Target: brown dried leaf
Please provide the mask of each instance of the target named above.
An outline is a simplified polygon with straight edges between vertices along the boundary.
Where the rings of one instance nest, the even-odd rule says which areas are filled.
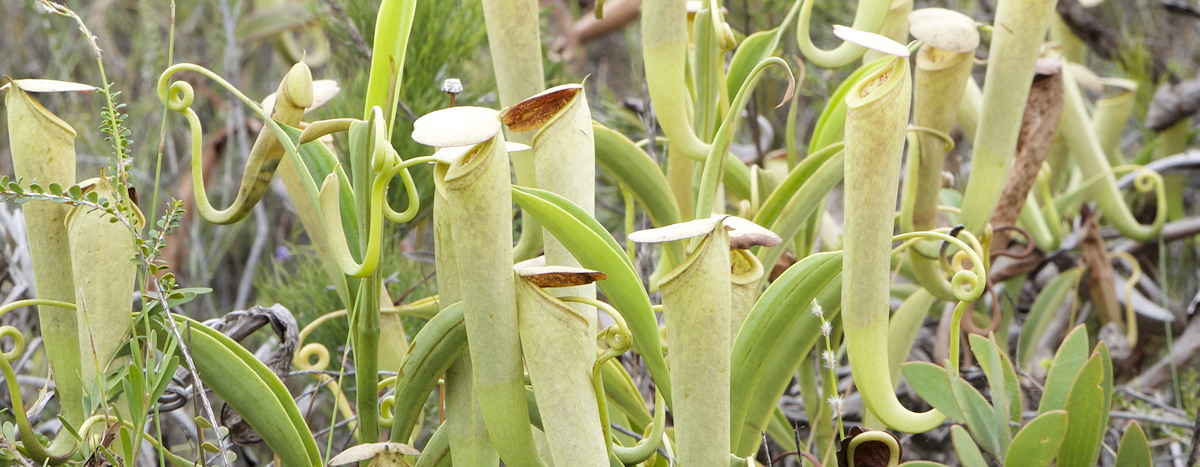
[[[1124,335],[1125,325],[1121,306],[1118,301],[1115,290],[1112,286],[1115,280],[1113,268],[1108,255],[1107,247],[1099,229],[1098,220],[1099,214],[1086,210],[1083,215],[1082,226],[1083,230],[1080,244],[1081,258],[1087,269],[1087,278],[1091,300],[1103,325],[1116,324],[1119,328],[1118,335]],[[1123,347],[1113,347],[1113,360],[1119,360],[1123,357],[1116,354],[1116,350]]]
[[[1063,90],[1062,78],[1060,73],[1062,62],[1057,59],[1039,59],[1034,80],[1030,92],[1021,126],[1014,165],[1011,171],[997,208],[991,220],[992,225],[996,227],[1014,225],[1025,202],[1027,195],[1035,180],[1050,149],[1062,110]],[[1007,238],[992,243],[1002,248],[1007,247]]]

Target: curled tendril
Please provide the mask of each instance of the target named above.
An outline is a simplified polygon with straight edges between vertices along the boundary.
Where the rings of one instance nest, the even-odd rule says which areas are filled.
[[[609,304],[595,299],[582,297],[559,297],[562,301],[570,303],[580,303],[594,306],[608,314],[614,321],[613,325],[601,332],[599,338],[605,341],[609,348],[599,353],[592,369],[592,382],[597,402],[604,439],[609,440],[613,439],[609,419],[607,402],[603,385],[602,370],[604,363],[628,351],[632,345],[632,333],[622,315],[613,307]],[[612,451],[611,442],[607,447]]]
[[[660,445],[665,432],[666,404],[661,392],[656,391],[653,421],[644,434],[644,438],[634,445],[629,447],[612,444],[611,448],[614,455],[625,465],[635,465],[649,459],[655,452]]]
[[[1136,190],[1140,193],[1148,193],[1154,190],[1162,189],[1163,185],[1163,181],[1160,174],[1143,166],[1131,165],[1124,165],[1113,168],[1114,173],[1118,173],[1126,170],[1131,171],[1136,173],[1133,185]]]
[[[391,429],[394,421],[394,415],[393,411],[395,402],[395,395],[388,395],[381,400],[379,404],[379,419],[378,419],[380,426]],[[385,382],[381,381],[379,385],[383,386]],[[394,384],[394,380],[389,382]]]
[[[326,346],[319,343],[310,343],[305,345],[296,353],[295,362],[298,369],[304,371],[323,371],[327,369],[330,361],[330,354]],[[311,361],[316,356],[316,362]]]
[[[25,348],[24,336],[19,329],[12,326],[0,326],[0,339],[6,336],[11,338],[14,346],[8,351],[0,353],[0,357],[10,363],[14,362],[23,355]],[[72,311],[76,310],[76,306],[72,303],[46,299],[28,299],[24,300],[18,300],[0,307],[0,317],[14,310],[26,307],[39,306],[46,306],[57,307]]]
[[[920,126],[914,125],[910,125],[907,130],[910,137],[909,141],[911,142],[911,136],[922,133],[928,134],[937,138],[943,142],[945,146],[945,151],[948,152],[954,149],[955,143],[952,137],[947,133],[931,127]]]
[[[904,242],[893,251],[893,255],[911,246],[921,239],[936,239],[946,242],[946,248],[953,246],[959,249],[963,256],[961,260],[956,260],[953,265],[947,263],[947,267],[953,272],[950,283],[956,298],[961,301],[973,301],[979,298],[985,289],[982,278],[986,277],[986,272],[981,258],[983,249],[979,241],[969,231],[963,230],[957,234],[968,239],[966,242],[954,236],[938,231],[923,231],[906,233],[893,237],[893,241]],[[969,260],[971,268],[964,268],[963,264]]]
[[[1130,346],[1135,346],[1138,334],[1137,322],[1135,312],[1133,305],[1133,298],[1134,289],[1141,278],[1142,274],[1140,266],[1138,262],[1132,255],[1127,252],[1110,252],[1107,256],[1111,259],[1123,259],[1132,272],[1129,277],[1125,282],[1124,286],[1125,302],[1126,326],[1126,340]]]
[[[319,343],[309,343],[303,345],[295,354],[293,363],[300,371],[325,371],[328,367],[331,357],[327,347]],[[341,388],[337,378],[321,373],[314,373],[314,377],[318,380],[318,385],[325,384],[335,399],[335,404],[343,417],[351,420],[354,416],[354,412]],[[316,328],[323,324],[346,315],[346,310],[340,310],[327,313],[309,323],[298,333],[298,342],[302,343]],[[352,423],[350,428],[354,429],[356,425]],[[312,361],[315,356],[316,362]]]
[[[1029,231],[1016,226],[1002,226],[994,229],[994,234],[1013,232],[1022,237],[1025,248],[1019,251],[1015,251],[1003,249],[993,252],[993,256],[1002,256],[1014,258],[1024,258],[1032,254],[1036,248],[1033,236]]]
[[[1072,190],[1059,197],[1056,203],[1059,211],[1064,211],[1071,206],[1097,186],[1101,186],[1105,183],[1113,183],[1111,178],[1127,172],[1136,172],[1133,184],[1136,191],[1143,194],[1153,192],[1155,196],[1156,214],[1149,226],[1139,224],[1134,220],[1129,220],[1128,207],[1121,204],[1114,206],[1106,206],[1102,199],[1100,205],[1101,211],[1114,214],[1121,212],[1125,213],[1112,219],[1114,226],[1124,235],[1141,241],[1158,234],[1166,221],[1167,205],[1165,184],[1160,173],[1139,165],[1129,164],[1115,167],[1090,177]]]
[[[170,84],[169,91],[165,94],[160,94],[160,98],[169,110],[176,112],[181,113],[190,108],[194,100],[194,89],[189,83],[182,81],[177,81]]]
[[[16,361],[25,352],[25,344],[24,337],[20,330],[12,326],[0,326],[0,338],[9,337],[12,339],[12,348],[0,354],[2,358],[11,363]]]
[[[967,230],[956,228],[950,231],[958,236],[936,231],[926,231],[906,233],[893,237],[893,241],[904,242],[893,251],[893,255],[915,244],[919,239],[931,238],[943,241],[943,258],[945,249],[952,246],[960,250],[954,255],[955,259],[946,266],[955,269],[950,281],[951,291],[959,301],[954,310],[951,326],[950,341],[950,364],[956,371],[959,365],[959,345],[961,321],[964,314],[984,292],[987,288],[985,283],[986,273],[983,260],[983,247],[977,238]],[[963,267],[966,262],[970,262],[971,268]],[[965,242],[959,236],[966,238]]]

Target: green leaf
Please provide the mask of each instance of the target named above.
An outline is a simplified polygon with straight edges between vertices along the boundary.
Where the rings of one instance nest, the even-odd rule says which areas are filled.
[[[461,301],[447,306],[431,318],[413,338],[407,352],[402,361],[399,372],[406,377],[398,379],[395,391],[391,441],[396,442],[407,441],[416,423],[420,420],[425,401],[441,377],[467,346],[467,337]]]
[[[1061,273],[1053,279],[1037,296],[1028,314],[1019,337],[1017,356],[1018,365],[1022,368],[1027,368],[1037,346],[1050,323],[1057,314],[1061,306],[1074,290],[1083,271],[1083,267],[1076,267]]]
[[[737,456],[753,455],[753,441],[761,440],[760,433],[767,428],[768,418],[801,359],[806,355],[820,336],[820,322],[812,313],[805,311],[814,298],[821,297],[826,308],[826,319],[833,319],[833,306],[831,302],[840,299],[842,259],[841,252],[827,252],[810,255],[788,268],[758,299],[735,338],[731,353],[731,391],[730,396],[731,428]],[[821,295],[833,291],[832,297],[826,298]]]
[[[286,465],[315,465],[321,458],[315,440],[294,400],[280,379],[249,351],[228,337],[200,323],[180,315],[171,315],[188,344],[188,349],[204,384],[240,414],[243,418],[264,440]],[[180,350],[169,345],[176,339],[164,339],[159,350]],[[151,320],[158,332],[171,332],[163,328],[164,324]],[[212,423],[196,421],[198,425]]]
[[[967,432],[961,425],[953,425],[951,429],[952,442],[959,459],[960,464],[964,467],[986,467],[989,465],[986,461],[975,442]]]
[[[997,458],[1001,458],[1005,446],[1001,446],[1002,439],[995,423],[994,409],[980,393],[966,381],[954,375],[951,379],[951,387],[959,407],[962,411],[965,423],[980,445],[987,451]]]
[[[1048,466],[1052,464],[1066,435],[1068,423],[1068,417],[1066,412],[1061,410],[1047,411],[1035,418],[1022,428],[1014,437],[1006,455],[1004,465],[1008,467],[1027,467]]]
[[[1070,418],[1066,436],[1060,451],[1058,465],[1062,467],[1083,467],[1096,465],[1107,427],[1109,415],[1112,379],[1111,367],[1107,365],[1108,355],[1106,346],[1100,342],[1096,350],[1083,366],[1071,387],[1066,403],[1066,410]]]
[[[914,361],[901,364],[901,372],[905,379],[917,394],[934,408],[939,410],[949,418],[961,422],[965,422],[965,417],[959,408],[955,399],[946,370],[942,367],[930,363]]]
[[[1011,436],[1011,432],[1009,428],[1010,414],[1010,407],[1014,400],[1007,382],[1005,367],[1006,360],[1002,360],[1004,353],[993,340],[972,333],[969,337],[970,348],[980,366],[983,370],[988,380],[993,412],[993,425],[998,436],[997,446],[1000,450],[993,453],[998,458],[1004,458]],[[1020,422],[1020,413],[1018,405],[1017,416],[1017,422]],[[1015,376],[1011,379],[1015,381]]]
[[[1152,460],[1152,453],[1145,434],[1137,422],[1131,422],[1122,437],[1118,449],[1115,465],[1126,467],[1149,467],[1153,465]]]
[[[1075,328],[1067,337],[1060,346],[1055,356],[1053,364],[1047,376],[1038,410],[1040,414],[1051,410],[1065,409],[1068,394],[1078,374],[1088,357],[1088,338],[1085,327],[1081,325]]]
[[[774,55],[779,47],[780,40],[794,18],[801,2],[796,1],[779,26],[768,30],[756,32],[746,37],[737,48],[729,64],[726,79],[727,93],[732,96],[736,94],[748,77],[755,65],[767,58]]]
[[[675,200],[668,187],[666,179],[658,165],[639,147],[623,135],[598,123],[593,123],[596,155],[596,163],[603,169],[613,175],[615,179],[629,187],[638,201],[646,211],[653,225],[660,227],[680,222],[680,214]]]
[[[610,299],[626,320],[633,335],[635,348],[642,356],[653,378],[665,395],[670,395],[670,380],[659,337],[658,321],[651,308],[651,304],[631,261],[604,227],[579,207],[559,195],[538,189],[514,186],[512,190],[513,201],[532,215],[553,235],[560,240],[579,261],[583,267],[603,272],[608,275],[608,279],[598,282],[597,287]],[[668,405],[673,400],[668,396]]]

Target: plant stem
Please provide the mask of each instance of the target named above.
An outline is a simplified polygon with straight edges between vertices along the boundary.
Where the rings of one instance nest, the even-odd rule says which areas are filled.
[[[1054,13],[1055,0],[998,0],[980,113],[972,160],[972,172],[964,193],[960,222],[971,232],[980,237],[998,202],[1011,167],[1023,114],[1031,85],[1037,56]]]

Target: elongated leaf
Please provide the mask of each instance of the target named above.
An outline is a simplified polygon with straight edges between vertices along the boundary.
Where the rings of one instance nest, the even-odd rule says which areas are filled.
[[[752,402],[757,399],[756,392],[767,372],[767,366],[775,360],[771,357],[781,351],[788,329],[799,322],[805,323],[808,330],[805,348],[810,348],[819,334],[819,320],[810,313],[804,311],[821,290],[839,280],[842,262],[840,251],[812,255],[793,265],[762,294],[734,341],[731,353],[731,428],[734,441],[742,438],[741,431],[751,429],[749,424],[765,424],[765,414],[753,414],[749,412]],[[737,454],[741,455],[743,446],[739,445]],[[779,398],[777,393],[772,401]]]
[[[943,413],[949,418],[961,422],[965,422],[965,417],[957,404],[946,369],[940,366],[925,362],[909,362],[901,365],[901,373],[916,393],[929,404]]]
[[[1064,467],[1080,467],[1096,465],[1107,426],[1110,408],[1108,402],[1112,389],[1112,379],[1111,368],[1105,360],[1109,359],[1106,346],[1100,342],[1096,350],[1083,366],[1070,390],[1066,404],[1066,411],[1071,419],[1059,454],[1058,465]]]
[[[671,386],[665,360],[662,353],[657,320],[652,311],[650,302],[630,260],[609,233],[594,219],[577,206],[560,196],[543,190],[514,186],[512,190],[513,201],[535,217],[550,232],[561,241],[580,262],[583,267],[603,272],[608,275],[608,279],[597,284],[625,318],[633,335],[635,348],[642,356],[660,391],[669,397]],[[667,396],[668,405],[673,400]]]
[[[1068,421],[1067,412],[1060,410],[1044,412],[1024,426],[1014,437],[1007,451],[1004,463],[1005,467],[1027,467],[1048,466],[1052,464],[1066,434]]]
[[[1061,344],[1055,357],[1054,362],[1047,376],[1043,394],[1039,406],[1039,413],[1066,408],[1068,394],[1076,378],[1088,357],[1088,337],[1085,328],[1081,325],[1073,330]]]
[[[423,403],[435,386],[439,379],[466,347],[466,330],[463,324],[463,312],[461,303],[456,303],[447,307],[434,316],[413,338],[407,354],[404,358],[398,372],[404,378],[398,378],[396,388],[391,441],[396,442],[406,442],[421,414]]]
[[[658,165],[638,146],[623,135],[594,121],[593,126],[596,149],[596,161],[604,171],[608,172],[618,181],[629,187],[638,201],[646,211],[652,224],[657,227],[680,223],[680,213],[673,196],[670,192],[666,179]]]
[[[768,198],[762,209],[755,217],[755,223],[766,226],[772,231],[784,238],[794,238],[807,224],[808,220],[824,206],[823,200],[834,187],[843,180],[844,170],[843,152],[831,149],[810,156],[800,163]],[[785,249],[781,246],[760,249],[756,254],[764,265],[774,264]]]
[[[1150,467],[1152,464],[1152,453],[1144,432],[1136,422],[1131,422],[1122,437],[1118,449],[1115,465],[1126,467]]]
[[[978,446],[964,428],[960,425],[955,425],[951,427],[952,442],[959,459],[960,464],[964,467],[986,467],[989,465],[984,458]]]
[[[997,446],[1000,450],[994,453],[997,458],[1004,458],[1011,436],[1009,427],[1010,415],[1010,407],[1014,400],[1009,392],[1010,387],[1007,383],[1005,367],[1006,361],[1002,361],[1002,355],[1005,355],[993,341],[972,333],[969,338],[971,350],[980,366],[984,371],[988,380],[993,412],[992,422],[998,437]],[[1019,418],[1019,404],[1017,414]],[[1015,384],[1015,375],[1012,380]]]
[[[1000,444],[1002,439],[994,421],[994,409],[980,393],[961,377],[955,376],[951,380],[951,388],[960,409],[965,419],[964,421],[974,437],[983,448],[997,458],[1002,458],[1003,448]]]
[[[313,436],[294,401],[280,379],[250,352],[226,336],[198,322],[179,315],[172,315],[185,338],[203,383],[239,413],[286,465],[308,466],[321,464],[321,458]],[[171,332],[163,327],[157,332]]]
[[[1052,320],[1077,283],[1084,268],[1078,267],[1064,272],[1056,276],[1037,296],[1028,314],[1019,337],[1017,356],[1018,367],[1027,368],[1038,343]]]
[[[771,426],[777,426],[776,417],[779,399],[813,348],[821,340],[820,321],[812,312],[802,311],[813,301],[803,302],[805,294],[789,297],[789,304],[780,306],[775,313],[790,321],[779,322],[773,319],[758,324],[775,323],[785,328],[757,328],[760,333],[748,334],[744,341],[739,338],[738,342],[754,342],[749,336],[758,336],[765,347],[767,342],[775,342],[775,351],[764,355],[765,361],[756,361],[757,380],[750,388],[749,400],[745,413],[745,422],[740,432],[740,438],[735,440],[735,455],[748,456],[757,450],[763,438],[758,434],[767,430],[782,445],[794,444],[794,437],[790,435],[780,438]],[[826,270],[820,270],[806,281],[795,286],[795,290],[811,289],[816,292],[815,299],[824,309],[824,316],[827,321],[836,320],[840,314],[841,282],[840,269],[831,263]],[[788,290],[786,280],[776,288],[778,292]],[[732,386],[737,390],[748,382],[734,381]],[[749,332],[745,324],[739,334]],[[740,353],[735,353],[733,358],[739,358]],[[764,294],[758,302],[763,303]],[[762,330],[772,334],[761,334]],[[832,270],[832,277],[826,275]]]

